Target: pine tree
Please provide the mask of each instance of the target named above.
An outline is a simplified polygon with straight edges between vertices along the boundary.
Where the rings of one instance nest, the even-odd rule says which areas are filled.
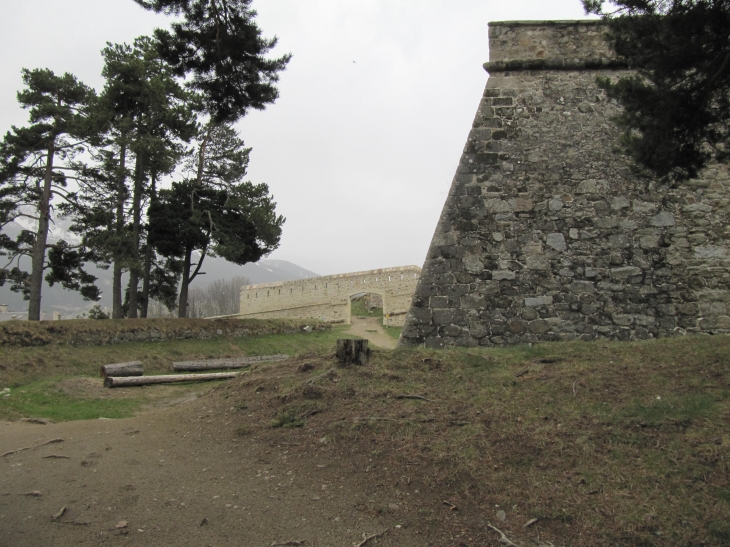
[[[240,265],[258,260],[278,247],[284,218],[275,214],[275,204],[266,185],[243,182],[250,151],[230,125],[209,125],[201,130],[196,149],[187,165],[188,170],[193,176],[179,183],[174,183],[171,189],[160,191],[159,201],[150,206],[150,217],[154,219],[150,227],[150,240],[160,254],[177,263],[182,272],[178,305],[178,317],[186,317],[189,284],[200,274],[206,255],[220,256],[229,261]]]
[[[582,0],[587,12],[604,15],[609,25],[608,39],[617,53],[626,58],[636,73],[613,82],[604,78],[599,83],[624,107],[617,121],[623,130],[622,147],[638,164],[657,176],[680,180],[694,178],[711,160],[727,164],[730,160],[730,4],[727,0],[610,0],[615,7],[613,12],[604,10],[604,0]]]
[[[202,94],[208,112],[215,123],[234,121],[244,116],[250,108],[262,110],[278,98],[278,91],[275,85],[279,78],[278,73],[284,69],[292,56],[288,54],[276,59],[266,59],[265,55],[277,44],[277,38],[265,39],[255,22],[256,12],[250,6],[252,0],[134,0],[148,10],[182,17],[182,21],[171,24],[172,31],[157,29],[154,34],[160,43],[160,54],[175,70],[179,76],[190,75],[189,86]]]
[[[0,145],[0,226],[4,227],[9,223],[22,217],[32,220],[36,226],[35,231],[23,229],[14,241],[6,235],[0,236],[0,253],[10,260],[0,269],[0,285],[9,279],[13,283],[11,289],[23,292],[29,300],[29,320],[40,320],[42,287],[45,269],[50,269],[45,279],[52,285],[58,281],[66,288],[80,291],[86,299],[97,299],[99,290],[93,285],[95,278],[84,271],[82,266],[86,258],[85,251],[64,241],[50,242],[48,238],[55,200],[64,200],[71,209],[75,203],[75,194],[67,187],[68,180],[74,178],[74,168],[69,166],[68,161],[81,151],[93,136],[93,130],[89,122],[88,111],[95,98],[94,92],[69,73],[58,76],[48,69],[24,70],[22,74],[26,89],[18,93],[18,99],[22,107],[29,110],[30,126],[21,128],[12,127]],[[30,271],[24,270],[20,264],[22,257],[30,257]]]
[[[153,198],[159,177],[172,171],[183,154],[185,142],[191,138],[197,127],[194,110],[197,100],[180,86],[167,65],[158,58],[156,45],[152,39],[141,36],[131,46],[124,44],[109,44],[102,52],[105,59],[104,75],[107,80],[95,113],[99,125],[105,127],[105,143],[95,154],[96,166],[86,170],[88,177],[83,193],[86,205],[83,221],[76,224],[74,229],[83,234],[90,246],[96,249],[100,264],[113,264],[112,318],[125,317],[125,306],[129,317],[136,317],[140,302],[138,297],[139,279],[143,280],[142,310],[151,290],[149,285],[152,254],[142,248],[144,203]],[[130,272],[126,306],[123,297],[122,274],[125,270]]]

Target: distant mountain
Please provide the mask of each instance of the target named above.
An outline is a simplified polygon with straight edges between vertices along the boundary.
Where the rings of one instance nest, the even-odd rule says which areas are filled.
[[[251,263],[241,266],[228,262],[221,258],[207,258],[204,262],[202,270],[205,274],[194,281],[191,287],[205,287],[215,280],[232,278],[238,276],[246,277],[253,284],[301,279],[319,276],[314,273],[288,261],[264,259],[256,263]],[[50,287],[45,283],[42,294],[42,310],[49,313],[55,311],[61,313],[64,318],[72,318],[85,312],[93,306],[94,302],[85,301],[78,293],[66,290],[58,285]],[[102,291],[102,297],[98,304],[103,308],[110,308],[112,303],[111,285],[112,287],[111,270],[103,270],[90,266],[89,272],[97,277],[97,284]],[[8,284],[0,288],[0,304],[6,304],[11,312],[27,311],[28,302],[23,300],[22,295],[10,291]]]
[[[238,268],[241,270],[241,275],[248,278],[251,284],[266,283],[280,281],[291,281],[295,280],[316,277],[320,275],[300,267],[288,261],[263,259],[256,263],[250,263]]]

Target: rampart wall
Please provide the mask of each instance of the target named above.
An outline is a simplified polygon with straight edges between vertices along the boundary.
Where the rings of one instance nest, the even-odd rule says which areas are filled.
[[[628,340],[687,333],[730,333],[730,222],[730,179],[726,165],[708,168],[698,180],[674,186],[658,180],[637,176],[626,158],[615,153],[619,133],[611,119],[620,109],[596,84],[597,76],[618,77],[629,73],[625,62],[614,57],[602,38],[606,28],[599,22],[558,21],[554,22],[502,22],[489,24],[490,62],[485,64],[489,77],[436,230],[420,278],[401,338],[401,345],[434,347],[515,344],[541,341],[602,338]]]
[[[350,298],[354,295],[364,293],[375,293],[381,295],[383,303],[384,324],[391,326],[402,326],[414,293],[421,270],[416,266],[407,266],[311,278],[302,280],[252,285],[241,287],[240,316],[247,318],[311,318],[334,323],[350,323]]]

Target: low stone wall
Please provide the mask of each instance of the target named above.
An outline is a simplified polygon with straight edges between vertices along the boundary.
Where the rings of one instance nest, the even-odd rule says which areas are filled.
[[[199,319],[126,319],[124,320],[74,320],[47,322],[12,321],[0,324],[0,346],[40,346],[50,344],[87,345],[102,345],[129,342],[148,342],[187,339],[203,339],[219,337],[242,337],[271,334],[286,334],[300,332],[304,326],[309,326],[318,331],[330,329],[332,325],[315,321],[308,321],[220,319],[211,320]]]
[[[403,326],[420,274],[420,268],[413,266],[408,266],[326,276],[294,281],[260,284],[241,287],[241,298],[240,317],[301,319],[312,318],[332,323],[350,323],[350,298],[355,295],[365,293],[375,293],[381,297],[384,317],[383,324],[390,326]]]

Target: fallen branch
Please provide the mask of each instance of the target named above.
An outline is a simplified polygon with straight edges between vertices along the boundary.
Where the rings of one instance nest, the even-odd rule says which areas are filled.
[[[518,547],[516,544],[509,540],[503,532],[489,523],[488,522],[488,527],[492,529],[497,532],[500,536],[499,542],[508,547]]]
[[[518,378],[527,374],[530,370],[529,366],[528,368],[525,369],[519,372],[515,375],[515,378]]]
[[[77,525],[80,526],[88,526],[93,522],[83,521],[60,521],[59,524]]]
[[[63,455],[51,454],[52,455],[43,456],[43,459],[70,459],[70,457],[68,456]]]
[[[533,518],[529,520],[521,527],[526,528],[527,528],[538,522],[539,519],[537,518]]]
[[[35,449],[46,445],[65,441],[61,438],[56,438],[32,447],[24,447],[4,453],[0,457],[3,457],[15,454],[26,450]]]
[[[21,495],[27,496],[40,497],[42,496],[42,493],[39,491],[31,491],[33,492],[28,492]]]
[[[281,361],[289,358],[290,356],[283,354],[274,355],[216,359],[197,361],[172,362],[170,366],[170,370],[175,371],[193,371],[223,369],[236,369],[248,367],[254,364],[277,361]]]
[[[100,375],[103,379],[109,376],[119,377],[136,376],[142,376],[144,372],[142,361],[132,361],[130,362],[118,363],[114,364],[104,365],[100,367]]]
[[[312,384],[322,378],[336,371],[336,369],[332,368],[321,374],[310,379],[305,383],[307,384]]]
[[[104,386],[109,388],[124,387],[130,387],[143,385],[186,382],[192,382],[216,380],[233,378],[239,375],[241,372],[228,372],[226,373],[191,374],[169,375],[129,377],[107,377],[104,382]]]
[[[354,547],[362,547],[368,542],[371,540],[376,538],[382,536],[390,530],[387,529],[379,533],[371,535],[372,536],[367,536],[363,532],[363,539],[360,543],[356,544],[352,543]]]
[[[427,418],[419,420],[402,419],[385,417],[355,417],[351,419],[354,421],[384,421],[412,423],[431,423],[436,420],[433,418]]]
[[[457,511],[458,509],[458,507],[454,504],[446,500],[444,500],[443,503],[449,507],[449,510],[453,511]]]
[[[406,399],[423,400],[429,402],[434,402],[434,401],[420,395],[400,394],[395,396],[395,399]]]
[[[67,508],[65,507],[67,506],[63,506],[59,511],[59,512],[53,515],[52,516],[52,521],[56,521],[62,517],[65,513]]]
[[[304,545],[305,541],[305,540],[300,541],[296,541],[292,539],[286,542],[280,543],[272,543],[271,547],[295,546],[300,546]]]

